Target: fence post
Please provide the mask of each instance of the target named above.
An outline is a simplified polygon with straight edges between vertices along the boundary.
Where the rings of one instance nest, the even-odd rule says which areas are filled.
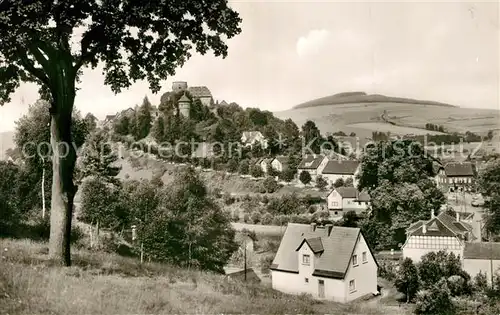
[[[143,258],[144,254],[143,249],[143,244],[141,241],[141,248],[140,253],[141,251],[140,257],[140,261],[142,265],[143,262]]]

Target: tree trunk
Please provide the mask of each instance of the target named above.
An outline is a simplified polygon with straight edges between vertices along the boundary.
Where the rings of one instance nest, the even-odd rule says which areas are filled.
[[[74,89],[64,86],[59,89],[62,91],[58,97],[53,96],[54,100],[51,107],[51,143],[53,154],[53,175],[51,205],[50,228],[49,254],[52,259],[61,264],[67,266],[71,266],[70,245],[70,240],[74,198],[76,192],[76,188],[73,182],[73,175],[76,159],[76,153],[73,146],[71,132],[72,116],[72,112],[74,100]]]

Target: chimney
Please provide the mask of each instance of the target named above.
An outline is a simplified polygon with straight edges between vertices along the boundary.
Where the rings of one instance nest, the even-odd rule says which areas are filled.
[[[313,231],[314,232],[316,228],[316,223],[312,223],[310,224],[311,226],[311,231]]]
[[[424,234],[426,234],[427,231],[427,227],[425,223],[424,222],[422,229]]]
[[[435,215],[434,211],[435,210],[431,209],[431,219],[434,219]]]
[[[327,234],[329,237],[333,228],[333,224],[329,223],[330,224],[325,224],[325,228],[326,227],[328,232],[327,233],[329,234]]]
[[[459,222],[460,222],[460,214],[458,211],[454,213],[456,213],[456,221]]]

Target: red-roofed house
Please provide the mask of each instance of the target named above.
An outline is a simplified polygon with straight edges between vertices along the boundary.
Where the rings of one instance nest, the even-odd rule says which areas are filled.
[[[422,220],[414,223],[407,228],[406,233],[406,241],[402,248],[404,258],[410,258],[415,262],[419,262],[422,256],[430,252],[437,252],[442,250],[453,253],[462,257],[465,243],[475,239],[472,233],[472,228],[470,224],[463,221],[458,212],[455,218],[442,211],[437,217],[431,211],[431,219],[426,221]]]
[[[289,223],[286,229],[275,257],[271,266],[272,288],[279,291],[292,294],[310,294],[317,299],[325,299],[345,303],[359,298],[377,293],[377,277],[378,265],[364,237],[359,228],[352,228],[329,225],[321,226]]]

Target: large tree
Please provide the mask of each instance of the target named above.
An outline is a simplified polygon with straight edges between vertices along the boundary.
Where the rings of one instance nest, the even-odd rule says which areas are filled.
[[[489,232],[498,234],[500,231],[500,160],[493,160],[487,164],[486,168],[480,172],[478,183],[479,189],[485,198],[486,220],[486,228]]]
[[[69,1],[15,0],[0,1],[0,104],[10,102],[10,95],[19,87],[21,82],[33,82],[38,84],[44,97],[50,100],[51,132],[51,141],[56,158],[53,159],[53,175],[51,209],[51,225],[49,251],[51,257],[66,265],[71,265],[70,248],[70,237],[73,202],[77,188],[73,181],[73,175],[76,159],[75,149],[69,144],[67,152],[63,152],[60,143],[72,144],[71,119],[77,90],[76,85],[85,66],[96,68],[100,62],[105,78],[104,82],[116,93],[131,86],[135,81],[147,79],[151,90],[157,93],[160,89],[160,81],[175,73],[175,69],[183,64],[190,56],[193,45],[199,53],[204,54],[211,49],[216,56],[227,56],[227,46],[223,40],[237,35],[241,30],[239,26],[241,20],[238,13],[229,8],[226,0],[205,0],[176,2],[168,1],[80,0]],[[74,40],[79,40],[78,44],[72,45]]]

